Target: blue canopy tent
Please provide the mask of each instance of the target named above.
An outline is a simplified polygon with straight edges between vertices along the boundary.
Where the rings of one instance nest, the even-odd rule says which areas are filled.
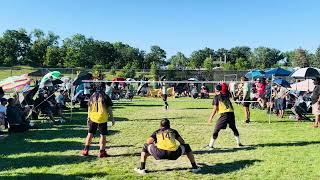
[[[284,69],[282,68],[275,68],[271,69],[265,72],[266,77],[279,76],[288,76],[292,74],[292,72]]]
[[[291,87],[289,82],[283,79],[280,78],[278,79],[273,80],[273,83],[284,87],[289,88]]]
[[[265,77],[265,72],[260,70],[252,70],[250,71],[244,76],[250,79],[260,78],[261,77]]]

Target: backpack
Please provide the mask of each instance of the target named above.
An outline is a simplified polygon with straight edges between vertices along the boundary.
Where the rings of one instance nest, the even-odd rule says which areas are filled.
[[[109,114],[108,113],[107,108],[105,104],[106,98],[105,100],[104,94],[103,94],[99,92],[95,92],[90,98],[88,109],[88,116],[90,120],[96,123],[104,123],[108,121]]]

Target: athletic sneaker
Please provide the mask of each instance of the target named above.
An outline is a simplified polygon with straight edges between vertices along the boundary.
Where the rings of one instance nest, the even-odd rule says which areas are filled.
[[[83,149],[81,154],[83,155],[81,156],[88,156],[89,154],[89,150],[85,149]]]
[[[98,156],[99,158],[103,158],[108,157],[108,155],[106,151],[104,150],[100,150],[100,152]]]
[[[199,173],[197,172],[201,171],[201,167],[198,166],[197,168],[192,168],[192,172],[195,173]]]
[[[139,174],[144,175],[146,174],[146,170],[144,169],[136,168],[133,170]]]
[[[244,147],[244,145],[240,143],[240,144],[237,145],[238,148]]]
[[[207,145],[205,146],[204,147],[204,148],[210,151],[214,150],[214,147]]]
[[[248,119],[244,122],[246,123],[250,123],[250,120]]]

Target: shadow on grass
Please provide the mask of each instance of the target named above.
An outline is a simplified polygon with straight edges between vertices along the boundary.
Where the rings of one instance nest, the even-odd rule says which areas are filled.
[[[137,119],[133,119],[130,121],[159,121],[160,122],[162,118],[141,118]],[[168,117],[169,120],[180,119],[189,119],[194,117],[170,117],[172,118]]]
[[[182,109],[189,110],[200,110],[211,109],[213,108],[207,108],[201,107],[195,108],[189,107],[191,108],[184,108]]]
[[[163,104],[142,104],[126,103],[117,103],[116,105],[115,103],[113,107],[117,107],[115,108],[119,107],[123,108],[127,106],[134,107],[160,107],[165,105]]]
[[[46,180],[53,179],[59,179],[68,180],[81,179],[97,177],[102,177],[107,175],[107,173],[91,173],[93,174],[87,173],[81,173],[74,175],[70,175],[54,174],[36,173],[32,173],[28,174],[20,174],[13,176],[0,176],[0,179],[14,180],[19,179],[23,179],[21,180],[28,179],[48,179]]]
[[[31,156],[15,158],[1,158],[0,161],[0,171],[7,170],[22,168],[26,168],[35,167],[39,168],[42,167],[51,167],[56,165],[73,164],[77,164],[94,160],[96,160],[96,157],[91,157],[71,156],[53,156],[48,155],[44,156]]]
[[[219,163],[214,165],[210,165],[198,163],[203,167],[199,173],[200,174],[215,174],[217,175],[222,174],[229,173],[233,172],[238,171],[252,165],[257,162],[261,162],[261,160],[239,160],[241,161],[237,161],[226,163]]]
[[[253,145],[251,146],[258,147],[278,147],[293,146],[304,146],[316,144],[320,144],[320,141],[298,141],[296,142],[277,143],[273,143],[259,144]]]
[[[198,155],[206,154],[210,154],[225,153],[235,152],[245,150],[253,150],[257,148],[253,146],[247,146],[249,147],[237,148],[221,149],[219,149],[217,148],[211,151],[207,150],[197,150],[192,152],[195,154],[200,154]]]
[[[261,162],[261,160],[239,160],[241,161],[236,161],[228,163],[220,163],[213,165],[208,165],[203,163],[199,163],[197,164],[201,166],[201,170],[196,174],[216,174],[216,175],[234,172],[237,171],[238,171],[252,165],[257,162]],[[188,170],[191,171],[191,168],[166,168],[168,169],[156,170],[151,170],[147,172],[152,173],[163,172],[176,171],[184,171]]]

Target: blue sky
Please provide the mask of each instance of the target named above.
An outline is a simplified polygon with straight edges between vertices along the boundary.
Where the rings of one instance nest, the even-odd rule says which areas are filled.
[[[148,51],[151,45],[158,45],[167,51],[168,55],[172,55],[180,51],[188,55],[194,50],[206,47],[215,49],[222,48],[229,48],[239,45],[246,45],[252,47],[265,46],[277,48],[284,51],[301,47],[314,51],[320,44],[320,1],[316,0],[202,0],[126,0],[6,0],[0,0],[0,33],[8,29],[25,28],[29,31],[35,28],[39,28],[45,31],[52,31],[64,38],[68,37],[76,33],[80,33],[93,38],[112,42],[121,41]]]

